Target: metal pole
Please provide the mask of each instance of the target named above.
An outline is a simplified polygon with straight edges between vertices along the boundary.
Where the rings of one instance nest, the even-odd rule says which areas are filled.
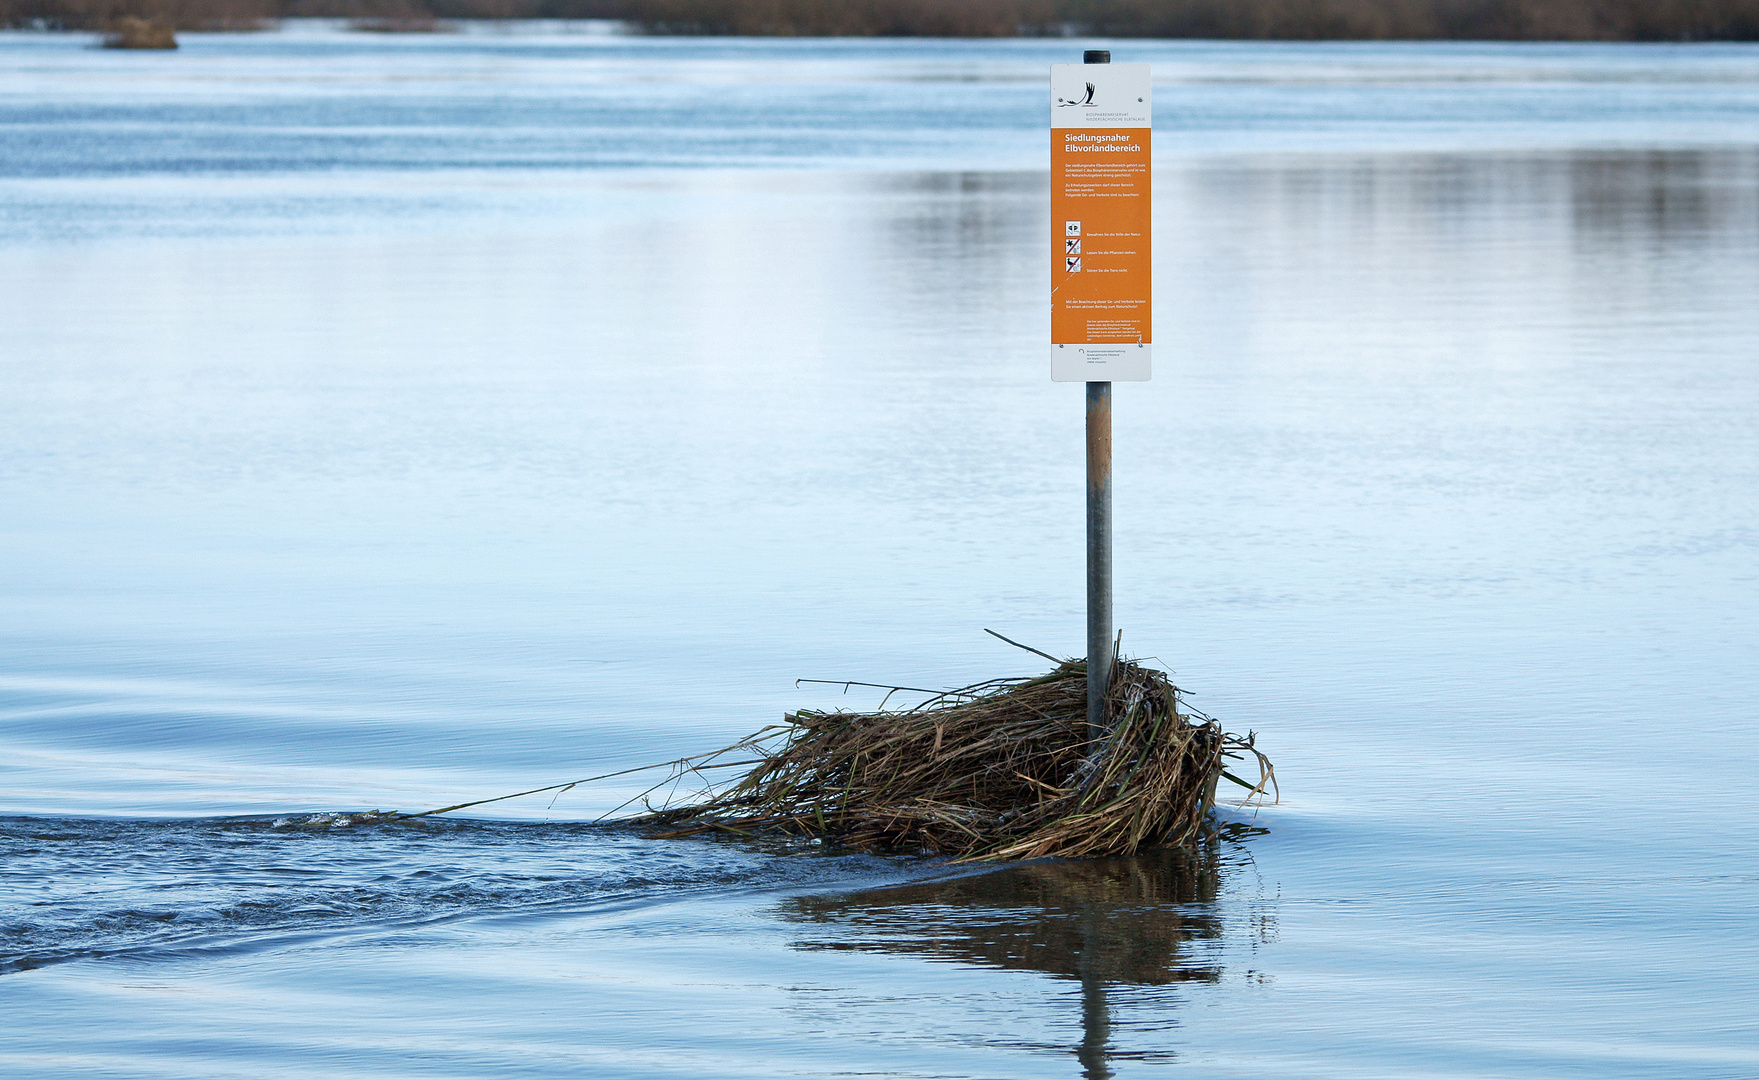
[[[1111,448],[1112,388],[1111,382],[1087,382],[1086,387],[1086,435],[1087,661],[1087,714],[1090,740],[1102,739],[1108,728],[1105,698],[1110,679],[1113,655],[1112,610]],[[1089,50],[1084,53],[1084,63],[1110,63],[1109,51]]]
[[[1111,527],[1112,387],[1111,382],[1087,382],[1086,387],[1086,454],[1087,640],[1087,711],[1090,739],[1102,738],[1108,727],[1105,698],[1111,672],[1113,648],[1112,619],[1112,531]]]

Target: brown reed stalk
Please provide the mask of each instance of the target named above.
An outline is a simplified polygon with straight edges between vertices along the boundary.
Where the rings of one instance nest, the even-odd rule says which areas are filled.
[[[757,764],[742,778],[660,806],[636,819],[668,838],[718,831],[746,834],[765,831],[824,837],[858,848],[919,851],[967,860],[1130,855],[1149,847],[1191,844],[1203,833],[1220,778],[1248,787],[1248,799],[1262,798],[1275,778],[1271,767],[1252,739],[1225,734],[1216,721],[1187,706],[1165,674],[1130,660],[1117,661],[1108,695],[1108,734],[1090,742],[1085,711],[1085,661],[1068,660],[1039,677],[991,681],[937,695],[915,708],[859,713],[803,710],[700,763],[731,753],[758,754]],[[1251,757],[1261,778],[1251,785],[1224,768],[1228,759]],[[699,768],[694,763],[679,770],[673,781]]]

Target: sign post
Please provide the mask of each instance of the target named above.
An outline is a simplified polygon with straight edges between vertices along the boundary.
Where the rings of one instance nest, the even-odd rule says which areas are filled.
[[[1052,381],[1086,383],[1087,693],[1089,736],[1097,741],[1106,730],[1105,698],[1113,661],[1111,535],[1111,382],[1147,380],[1151,377],[1151,96],[1148,64],[1110,65],[1110,52],[1089,49],[1082,65],[1051,66]]]

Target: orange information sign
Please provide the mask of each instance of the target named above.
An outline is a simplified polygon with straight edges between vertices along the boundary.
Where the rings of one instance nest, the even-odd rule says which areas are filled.
[[[1147,381],[1151,376],[1152,314],[1151,291],[1151,97],[1148,64],[1087,64],[1051,66],[1052,378],[1056,381]]]

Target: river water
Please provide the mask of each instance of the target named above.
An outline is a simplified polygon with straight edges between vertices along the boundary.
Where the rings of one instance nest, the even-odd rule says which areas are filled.
[[[1759,1077],[1759,819],[1759,628],[1759,47],[1111,43],[1115,60],[1155,64],[1157,376],[1116,390],[1117,618],[1127,653],[1154,657],[1232,730],[1254,730],[1279,769],[1281,803],[1227,815],[1258,830],[1192,853],[990,870],[783,843],[655,840],[593,820],[642,788],[636,775],[412,825],[348,825],[347,811],[430,809],[724,746],[793,708],[878,703],[801,677],[948,687],[1037,669],[984,627],[1063,655],[1082,651],[1081,392],[1048,382],[1046,69],[1090,43],[642,39],[543,24],[388,37],[312,22],[261,35],[189,35],[174,55],[101,52],[80,36],[0,33],[0,973],[0,1071],[21,1076]]]

